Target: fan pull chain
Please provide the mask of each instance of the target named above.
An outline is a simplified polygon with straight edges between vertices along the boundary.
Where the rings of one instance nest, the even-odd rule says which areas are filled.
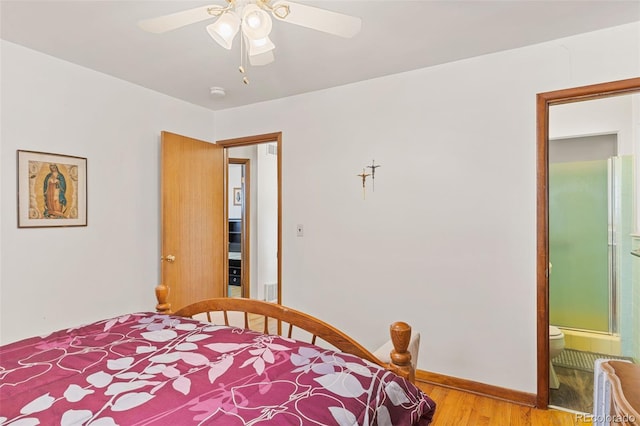
[[[245,70],[244,65],[245,57],[244,50],[245,38],[241,36],[240,43],[240,65],[238,69],[241,74],[245,74]],[[249,85],[249,81],[246,75],[244,75],[242,80],[245,85]]]

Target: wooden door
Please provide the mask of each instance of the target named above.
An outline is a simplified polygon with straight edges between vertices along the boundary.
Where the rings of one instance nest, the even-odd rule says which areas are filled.
[[[224,149],[220,146],[210,143],[167,132],[162,132],[161,155],[161,194],[162,256],[161,281],[170,288],[168,298],[172,312],[195,301],[207,298],[223,296],[225,263],[224,188]]]

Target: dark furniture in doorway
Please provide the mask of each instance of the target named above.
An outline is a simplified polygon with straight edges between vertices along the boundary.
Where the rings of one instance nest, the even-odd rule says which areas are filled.
[[[241,252],[242,230],[242,219],[229,219],[228,230],[228,241],[229,263],[228,267],[229,273],[228,280],[228,284],[240,286],[242,282],[241,269]]]

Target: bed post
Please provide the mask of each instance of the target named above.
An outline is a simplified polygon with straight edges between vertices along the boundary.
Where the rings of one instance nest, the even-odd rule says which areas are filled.
[[[171,313],[171,306],[169,302],[168,304],[169,287],[161,283],[155,289],[156,298],[158,302],[156,306],[156,311],[163,314],[167,314]]]
[[[407,351],[411,337],[411,326],[403,322],[396,322],[391,325],[390,330],[391,339],[394,348],[391,352],[390,356],[391,360],[390,365],[390,369],[400,376],[406,378],[413,383],[415,382],[415,372],[411,362],[411,354]]]

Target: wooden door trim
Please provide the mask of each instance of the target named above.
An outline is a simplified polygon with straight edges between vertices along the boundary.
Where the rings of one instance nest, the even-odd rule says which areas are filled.
[[[282,302],[282,238],[282,132],[276,132],[264,134],[237,138],[221,140],[217,141],[216,144],[224,147],[226,153],[226,148],[254,145],[265,143],[276,143],[277,147],[277,188],[278,194],[277,198],[278,214],[277,225],[278,229],[277,246],[277,301],[280,305]],[[225,204],[225,214],[226,220],[228,223],[228,208]],[[228,185],[225,181],[225,187]]]
[[[640,91],[640,78],[629,79],[572,88],[542,93],[537,94],[537,267],[537,364],[537,370],[538,376],[536,406],[543,409],[548,407],[549,399],[549,284],[548,275],[549,253],[548,216],[549,207],[548,190],[548,176],[549,172],[548,159],[549,106],[576,102],[626,94]]]
[[[216,142],[216,144],[226,147],[236,147],[240,146],[253,145],[265,143],[271,143],[276,142],[280,143],[282,138],[282,132],[275,132],[273,133],[263,134],[259,135],[243,137],[221,140]]]

